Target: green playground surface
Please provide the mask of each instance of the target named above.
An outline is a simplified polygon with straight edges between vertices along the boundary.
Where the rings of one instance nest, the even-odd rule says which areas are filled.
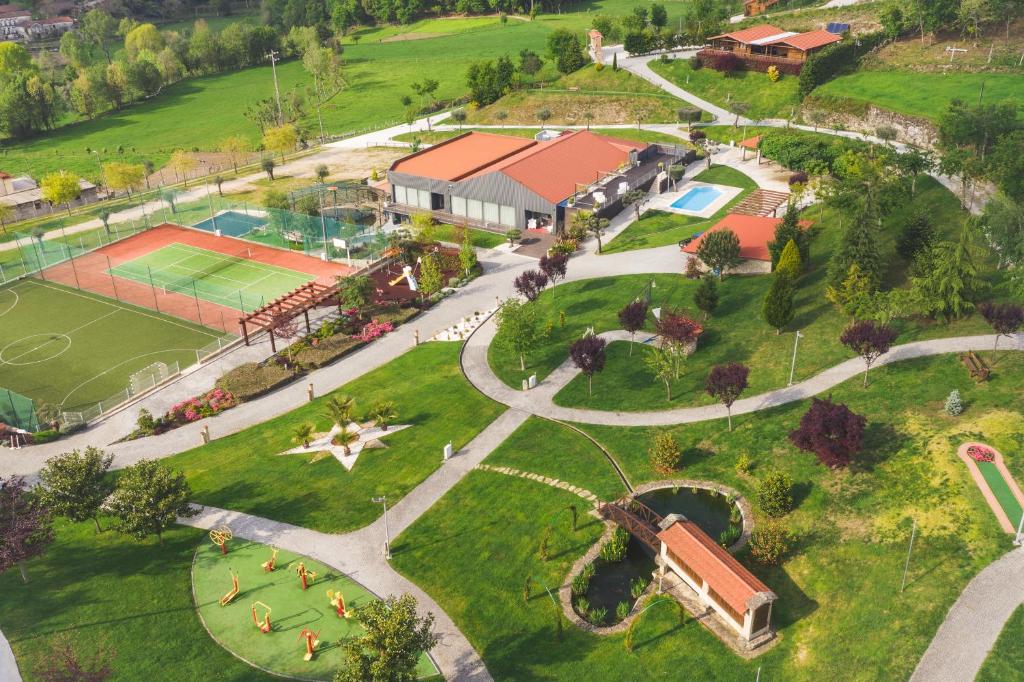
[[[193,592],[198,611],[207,629],[219,644],[250,664],[279,675],[307,679],[330,680],[343,662],[343,652],[338,642],[345,638],[362,636],[363,630],[354,617],[340,618],[327,598],[327,590],[342,591],[347,609],[358,608],[376,597],[356,582],[315,560],[283,550],[278,551],[275,570],[267,573],[261,566],[272,557],[272,548],[262,544],[232,539],[224,556],[212,542],[203,543],[196,552],[192,572]],[[270,607],[271,632],[263,634],[254,623],[251,608],[256,601]],[[319,645],[312,661],[304,661],[305,642],[299,635],[305,627],[319,633]],[[427,655],[421,655],[417,671],[420,677],[436,676],[439,672]],[[219,601],[232,588],[231,571],[239,577],[239,593],[228,606],[220,606]],[[299,562],[317,575],[305,592],[296,571]],[[265,608],[257,606],[257,616],[262,621]]]
[[[37,409],[41,402],[59,405],[66,411],[83,410],[111,397],[126,387],[132,374],[156,362],[179,363],[182,368],[195,362],[197,350],[231,337],[201,326],[98,295],[35,279],[25,279],[0,289],[0,385],[35,400]]]
[[[316,278],[311,274],[252,260],[248,248],[239,250],[236,254],[225,254],[179,243],[173,243],[131,260],[119,264],[108,270],[110,274],[166,290],[200,298],[207,301],[232,308],[250,311]]]
[[[1002,474],[994,462],[977,461],[976,465],[1013,526],[1016,527],[1020,521],[1024,510]]]

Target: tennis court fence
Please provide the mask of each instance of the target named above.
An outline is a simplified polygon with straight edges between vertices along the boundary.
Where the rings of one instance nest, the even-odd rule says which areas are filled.
[[[6,388],[0,387],[0,423],[20,429],[33,432],[39,429],[39,424],[34,401],[26,396]]]

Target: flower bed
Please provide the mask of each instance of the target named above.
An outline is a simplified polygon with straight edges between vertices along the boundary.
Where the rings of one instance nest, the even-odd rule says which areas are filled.
[[[968,456],[979,462],[993,462],[995,458],[994,453],[990,448],[982,445],[970,445],[966,451]]]
[[[164,419],[177,425],[195,421],[217,414],[236,405],[237,401],[231,393],[218,386],[203,395],[190,398],[176,404],[165,414]]]

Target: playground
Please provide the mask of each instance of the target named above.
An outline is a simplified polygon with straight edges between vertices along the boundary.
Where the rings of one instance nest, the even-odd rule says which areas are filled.
[[[195,363],[197,350],[216,345],[226,338],[222,333],[124,302],[69,288],[60,284],[32,279],[26,279],[0,289],[0,372],[3,387],[33,399],[36,410],[43,403],[59,406],[65,411],[80,410],[110,398],[127,387],[133,374],[156,363],[185,366]]]
[[[222,646],[253,666],[277,675],[307,679],[330,680],[344,660],[340,640],[360,636],[363,631],[351,611],[375,598],[357,583],[315,560],[257,543],[232,538],[227,527],[214,530],[196,552],[192,570],[193,593],[199,615],[210,635]],[[438,670],[425,654],[417,667],[420,677],[436,675]]]

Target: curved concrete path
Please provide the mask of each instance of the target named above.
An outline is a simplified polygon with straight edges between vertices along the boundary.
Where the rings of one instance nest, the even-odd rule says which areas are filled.
[[[22,682],[22,678],[12,650],[8,641],[0,631],[0,682]]]
[[[1011,551],[985,568],[968,584],[950,610],[911,677],[911,682],[968,682],[976,677],[986,657],[994,645],[1006,622],[1018,606],[1024,604],[1024,546]]]
[[[622,412],[563,407],[553,404],[553,397],[577,375],[578,371],[569,358],[538,383],[537,387],[526,392],[511,388],[495,375],[487,360],[487,350],[497,330],[493,316],[468,338],[462,357],[464,374],[477,389],[492,399],[519,410],[540,416],[572,422],[616,426],[660,426],[727,418],[727,410],[721,404],[654,411]],[[865,365],[859,357],[838,364],[810,378],[786,388],[778,389],[736,401],[732,408],[732,415],[745,414],[812,397],[862,373]],[[915,358],[959,352],[990,350],[994,345],[995,335],[965,336],[908,343],[894,347],[876,362],[874,367]],[[600,334],[608,341],[629,340],[629,333],[619,330]]]

